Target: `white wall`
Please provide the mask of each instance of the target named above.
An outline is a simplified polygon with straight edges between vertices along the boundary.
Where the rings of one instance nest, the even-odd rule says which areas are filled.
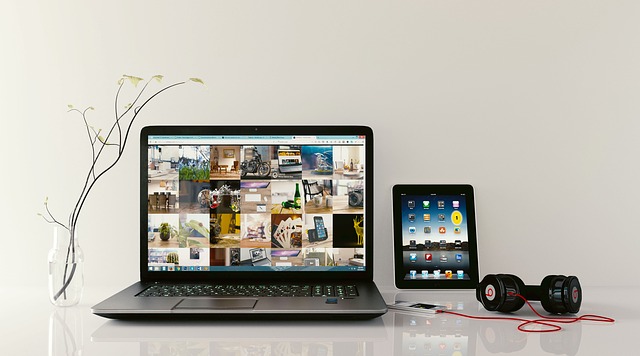
[[[2,169],[0,174],[3,259],[2,282],[46,285],[46,255],[51,243],[51,228],[36,216],[46,195],[58,216],[70,210],[88,168],[89,148],[79,116],[66,113],[67,104],[96,107],[89,117],[96,126],[107,127],[117,80],[123,73],[146,77],[164,73],[166,83],[194,76],[206,80],[207,86],[187,85],[167,93],[142,113],[122,162],[100,182],[87,203],[78,229],[87,260],[85,284],[112,286],[114,290],[137,279],[138,171],[138,132],[142,125],[154,124],[368,124],[376,133],[376,281],[383,286],[392,286],[390,188],[397,183],[472,183],[476,188],[482,273],[504,272],[517,273],[529,283],[538,283],[545,274],[577,274],[584,285],[640,285],[635,275],[640,244],[636,231],[639,193],[638,142],[640,103],[640,1],[399,0],[133,1],[98,1],[8,1],[0,13],[0,100]]]

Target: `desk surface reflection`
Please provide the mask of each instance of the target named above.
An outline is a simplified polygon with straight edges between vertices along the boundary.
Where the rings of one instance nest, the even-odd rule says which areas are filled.
[[[129,322],[104,319],[91,314],[90,306],[104,294],[89,295],[80,306],[69,308],[53,308],[45,298],[33,297],[47,294],[37,289],[26,295],[19,307],[3,309],[4,322],[1,327],[8,337],[3,348],[8,354],[91,355],[335,355],[444,355],[450,356],[506,354],[513,355],[583,355],[636,354],[635,332],[640,326],[640,308],[632,303],[613,303],[609,297],[613,294],[635,294],[639,288],[624,289],[592,288],[585,291],[586,298],[580,314],[603,314],[617,319],[615,324],[586,322],[564,325],[559,333],[530,334],[517,331],[518,322],[489,320],[474,320],[449,314],[428,315],[391,310],[380,318],[366,321],[243,321],[237,320],[184,322]],[[496,316],[501,314],[489,312],[480,307],[472,291],[451,292],[439,291],[401,292],[389,289],[381,291],[387,302],[410,301],[444,305],[456,312],[481,316]],[[533,312],[522,309],[515,314],[520,317],[534,318]]]

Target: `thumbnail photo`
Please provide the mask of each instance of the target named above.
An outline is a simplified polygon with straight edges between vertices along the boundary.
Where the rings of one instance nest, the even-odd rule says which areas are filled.
[[[299,266],[303,266],[303,261],[302,254],[300,249],[283,249],[271,248],[271,256],[272,266],[284,267]]]
[[[271,247],[276,248],[284,248],[288,249],[295,248],[302,248],[302,228],[303,230],[302,216],[294,214],[271,214],[271,221],[272,226],[271,231]]]
[[[240,214],[218,214],[212,213],[210,216],[210,248],[227,248],[240,247],[240,228],[239,224]]]
[[[296,145],[290,145],[288,146],[272,146],[271,157],[274,157],[271,161],[271,177],[274,179],[291,179],[300,180],[302,177],[302,164],[301,147]]]
[[[179,249],[175,248],[153,248],[148,250],[148,267],[166,267],[174,267],[179,265],[180,263]]]
[[[364,248],[333,248],[333,259],[336,266],[365,266],[364,255]]]
[[[271,266],[271,248],[240,248],[240,266]]]
[[[152,180],[157,180],[174,181],[178,180],[178,163],[180,159],[180,151],[178,146],[150,146],[148,149],[148,178]]]
[[[361,180],[340,180],[338,181],[333,181],[333,193],[332,191],[333,199],[332,204],[334,213],[362,213],[364,205],[364,182]]]
[[[210,261],[208,248],[193,247],[191,248],[182,248],[178,249],[179,264],[182,268],[186,267],[195,266],[209,266],[209,261]]]
[[[230,248],[226,249],[218,248],[211,248],[210,251],[210,266],[219,266],[217,267],[226,266],[240,266],[240,248]]]
[[[302,174],[303,178],[314,179],[318,179],[318,177],[323,177],[331,178],[333,174],[333,151],[331,146],[302,146]]]
[[[334,180],[355,179],[363,179],[364,175],[364,147],[360,146],[334,146],[333,149],[334,171],[333,178]]]
[[[240,155],[242,147],[240,146],[211,146],[211,156],[210,179],[213,180],[240,180]]]
[[[301,181],[271,181],[271,198],[272,204],[270,210],[272,214],[302,214],[302,192]]]
[[[304,194],[304,209],[306,214],[331,214],[333,210],[333,198],[332,194],[333,180],[317,180],[303,179],[302,182]]]
[[[333,243],[333,247],[363,247],[364,241],[364,227],[363,214],[333,214],[333,226],[334,230]]]
[[[179,214],[179,220],[180,220],[178,241],[180,248],[209,248],[209,214]]]
[[[210,146],[178,146],[178,150],[179,154],[178,163],[179,181],[210,181]]]
[[[241,214],[241,234],[240,247],[245,248],[255,247],[258,248],[266,248],[271,247],[271,215],[267,213],[268,214]]]
[[[211,183],[211,190],[209,193],[209,200],[210,208],[212,213],[239,213],[241,208],[240,193],[240,180],[214,180],[209,183]]]
[[[178,229],[179,225],[179,214],[152,214],[148,216],[148,245],[149,249],[154,248],[179,248],[179,233]]]
[[[191,213],[208,214],[210,210],[210,180],[204,181],[179,181],[179,191],[178,198],[180,210],[180,213]]]
[[[302,244],[303,247],[332,247],[333,241],[333,218],[331,214],[306,214],[305,217],[304,234]]]
[[[270,185],[270,181],[249,181],[243,180],[240,184],[240,189],[241,209],[243,213],[268,213],[272,206],[272,202]]]
[[[271,172],[271,146],[243,146],[242,148],[240,164],[240,174],[242,179],[269,179]]]
[[[320,266],[333,266],[334,264],[332,257],[327,253],[327,249],[323,248],[304,248],[303,251],[303,266],[313,266],[315,267]]]

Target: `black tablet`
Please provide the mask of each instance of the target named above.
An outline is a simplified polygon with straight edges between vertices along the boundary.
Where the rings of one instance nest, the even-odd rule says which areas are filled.
[[[479,279],[475,213],[474,206],[474,193],[472,185],[394,185],[393,190],[394,254],[395,286],[402,289],[475,289]]]

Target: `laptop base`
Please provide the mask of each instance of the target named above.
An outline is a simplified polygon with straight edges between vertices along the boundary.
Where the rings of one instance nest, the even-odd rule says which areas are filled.
[[[228,320],[235,318],[242,320],[360,320],[372,319],[387,313],[387,307],[374,282],[360,282],[356,283],[360,295],[356,297],[335,297],[331,296],[313,297],[153,297],[135,297],[141,292],[149,287],[149,283],[138,282],[98,304],[92,307],[92,313],[109,319],[132,320]]]

